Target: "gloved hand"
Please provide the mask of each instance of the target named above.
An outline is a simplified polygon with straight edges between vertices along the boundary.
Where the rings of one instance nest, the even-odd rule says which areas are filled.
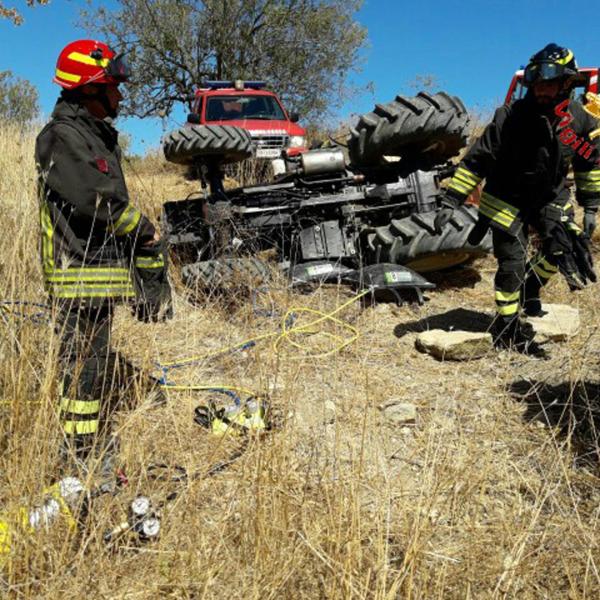
[[[597,208],[585,208],[584,212],[583,225],[583,230],[586,236],[591,239],[593,233],[596,227],[596,218]]]
[[[585,283],[590,282],[597,282],[597,277],[594,268],[590,239],[585,233],[577,234],[573,233],[573,247],[575,260],[578,270],[582,277]]]
[[[166,251],[163,251],[163,245],[160,241],[156,243],[138,248],[134,257],[134,279],[136,291],[136,297],[133,310],[137,319],[144,322],[155,322],[169,320],[173,315],[171,297],[171,291],[167,275],[167,268]]]
[[[567,254],[562,254],[555,257],[556,258],[559,270],[564,277],[571,291],[574,291],[584,289],[586,285],[586,281],[582,276],[578,269],[572,254],[566,253]]]
[[[451,219],[456,208],[458,208],[459,204],[457,200],[445,194],[441,201],[441,209],[436,214],[433,223],[436,235],[440,235],[442,232],[444,227]]]
[[[595,282],[597,278],[593,268],[593,263],[588,237],[572,222],[559,222],[551,229],[551,241],[549,249],[549,254],[556,263],[561,273],[564,277],[571,291],[583,289],[589,281]]]

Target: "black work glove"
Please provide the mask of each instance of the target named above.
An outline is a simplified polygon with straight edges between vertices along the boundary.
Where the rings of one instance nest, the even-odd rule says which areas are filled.
[[[585,283],[590,282],[597,282],[597,277],[594,270],[593,259],[591,251],[591,245],[589,237],[583,232],[579,234],[573,233],[573,247],[575,260],[578,270],[582,277]]]
[[[586,281],[582,276],[578,269],[577,265],[572,254],[570,253],[559,255],[555,255],[555,259],[557,263],[559,270],[564,277],[571,291],[574,291],[584,289],[586,285]]]
[[[565,279],[571,291],[582,290],[589,281],[596,282],[596,275],[594,271],[589,239],[573,222],[559,222],[552,228],[549,252]]]
[[[167,275],[167,254],[161,241],[154,244],[138,248],[134,257],[134,264],[133,268],[136,293],[136,297],[133,310],[137,319],[144,322],[152,322],[165,321],[171,319],[173,315],[172,306],[171,290]]]
[[[441,201],[441,209],[436,213],[433,224],[436,235],[440,235],[442,232],[446,224],[451,220],[455,210],[459,206],[459,202],[451,196],[445,195]]]
[[[591,239],[593,233],[596,228],[596,218],[597,208],[587,208],[587,206],[584,210],[583,226],[583,230],[586,236]]]

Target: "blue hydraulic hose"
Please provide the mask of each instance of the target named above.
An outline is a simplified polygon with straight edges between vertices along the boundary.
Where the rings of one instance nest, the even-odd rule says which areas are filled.
[[[5,307],[9,315],[33,322],[35,324],[47,324],[50,320],[48,316],[49,307],[45,304],[33,302],[17,300],[12,301],[0,301],[0,308]],[[18,312],[12,309],[14,307],[37,308],[44,308],[43,312],[39,312],[32,314],[28,314],[24,311]]]

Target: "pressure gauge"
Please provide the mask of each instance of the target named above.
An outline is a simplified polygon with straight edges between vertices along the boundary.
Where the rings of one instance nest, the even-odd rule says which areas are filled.
[[[144,496],[138,496],[131,502],[130,509],[133,516],[137,519],[139,519],[147,515],[150,510],[151,503],[149,498]]]
[[[143,521],[140,534],[143,538],[148,539],[155,538],[159,535],[161,525],[159,518],[151,517]]]

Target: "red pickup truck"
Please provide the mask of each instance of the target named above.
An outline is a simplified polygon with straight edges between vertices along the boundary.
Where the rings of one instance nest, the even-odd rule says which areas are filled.
[[[195,99],[188,119],[189,123],[207,125],[227,125],[241,127],[249,131],[255,143],[255,157],[263,159],[272,159],[279,158],[285,150],[290,156],[306,151],[306,130],[297,124],[299,118],[296,113],[288,113],[275,93],[266,89],[266,83],[257,81],[241,81],[206,81],[195,93]]]

